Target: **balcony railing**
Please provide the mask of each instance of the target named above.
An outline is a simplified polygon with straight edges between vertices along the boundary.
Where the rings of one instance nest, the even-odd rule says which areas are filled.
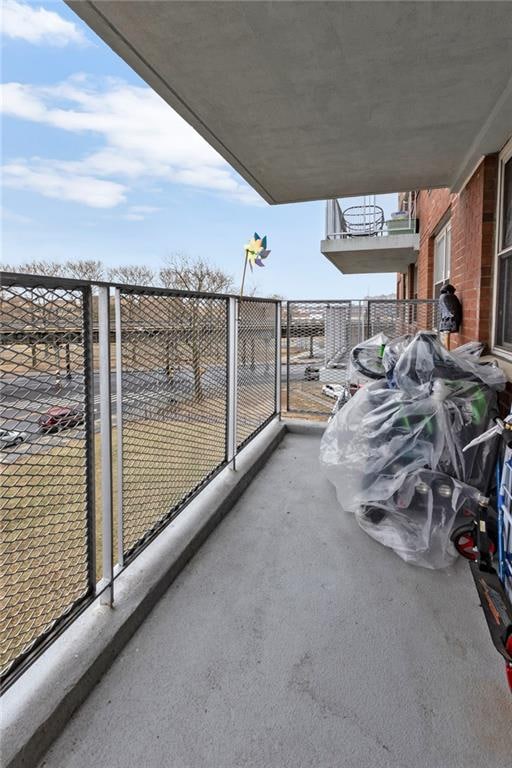
[[[386,215],[384,208],[384,201],[375,196],[365,197],[362,204],[356,205],[349,205],[342,208],[338,200],[334,199],[326,201],[326,214],[325,239],[329,240],[362,237],[385,237],[389,235],[404,234],[414,234],[416,230],[416,192],[410,192],[398,194],[398,210]]]
[[[359,341],[383,329],[390,337],[433,325],[433,302],[337,301],[289,302],[21,275],[2,274],[1,367],[3,378],[1,460],[3,467],[1,572],[4,603],[1,623],[3,680],[8,686],[55,637],[94,600],[113,604],[116,577],[172,519],[226,467],[235,465],[238,453],[269,423],[281,413],[281,394],[288,412],[329,414],[333,401],[322,389],[346,376],[349,351]]]
[[[296,301],[283,302],[282,328],[287,337],[283,339],[282,357],[283,401],[288,413],[312,414],[328,417],[340,387],[347,383],[350,372],[350,352],[357,344],[379,333],[383,333],[390,339],[424,329],[433,330],[437,324],[437,303],[433,300],[372,300]]]
[[[4,275],[2,282],[1,366],[4,380],[2,410],[3,481],[2,506],[3,543],[1,561],[5,606],[1,622],[3,679],[13,677],[35,653],[95,598],[107,603],[113,602],[115,577],[168,522],[223,468],[236,461],[236,455],[280,410],[279,358],[280,330],[280,304],[271,300],[88,283],[50,278]]]

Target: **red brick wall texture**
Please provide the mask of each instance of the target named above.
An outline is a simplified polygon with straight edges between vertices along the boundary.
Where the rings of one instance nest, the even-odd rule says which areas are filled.
[[[423,190],[419,192],[417,204],[420,223],[420,247],[418,259],[418,281],[417,292],[418,298],[432,298],[433,292],[434,237],[447,221],[451,219],[451,273],[450,282],[457,288],[457,294],[463,305],[463,323],[459,334],[452,334],[452,347],[476,338],[490,344],[491,331],[492,274],[497,184],[498,155],[489,155],[482,162],[459,195],[450,194],[449,189]]]
[[[451,348],[471,340],[480,340],[490,346],[491,334],[492,280],[497,190],[498,155],[489,155],[483,160],[459,195],[450,194],[449,189],[421,190],[418,195],[417,208],[420,221],[420,249],[418,257],[418,279],[417,292],[418,298],[433,298],[434,239],[438,231],[451,219],[451,271],[450,282],[457,288],[457,294],[463,305],[463,322],[459,334],[451,334]],[[508,414],[512,403],[512,383],[499,396],[502,415]]]

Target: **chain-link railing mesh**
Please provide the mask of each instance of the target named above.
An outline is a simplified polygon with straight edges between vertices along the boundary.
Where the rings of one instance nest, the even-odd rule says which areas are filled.
[[[37,643],[76,605],[92,595],[94,582],[93,501],[94,454],[99,460],[99,434],[95,433],[90,399],[95,382],[93,335],[87,324],[90,314],[96,315],[91,289],[75,283],[17,278],[2,288],[2,353],[0,362],[3,380],[0,431],[0,456],[3,474],[0,565],[2,583],[1,666],[6,672]],[[120,289],[121,327],[123,450],[123,553],[132,554],[227,462],[228,369],[228,297],[175,295],[156,289]],[[281,369],[284,373],[283,406],[290,411],[328,414],[339,385],[346,381],[350,350],[361,340],[381,331],[392,337],[437,325],[435,301],[391,301],[358,301],[288,302],[282,309]],[[276,302],[244,299],[239,302],[237,329],[237,447],[244,444],[276,413]],[[113,419],[114,466],[118,425]],[[111,360],[115,360],[115,345],[112,333]],[[99,524],[96,547],[102,546]]]
[[[391,339],[406,334],[413,334],[420,330],[431,330],[435,328],[437,316],[437,304],[435,300],[408,299],[404,300],[368,300],[368,336],[370,337],[378,333],[383,333]]]
[[[286,376],[287,388],[286,409],[290,412],[328,414],[332,408],[335,389],[346,380],[347,363],[350,350],[360,338],[361,328],[360,309],[358,304],[352,305],[351,301],[327,301],[311,302],[289,301],[287,305],[285,325],[287,350],[287,367]]]
[[[237,379],[237,445],[242,445],[275,414],[276,406],[276,302],[257,301],[243,298],[239,303]]]
[[[283,406],[288,412],[328,414],[348,379],[350,352],[355,345],[381,331],[391,339],[407,333],[412,334],[422,329],[435,329],[437,322],[437,306],[435,300],[360,300],[350,301],[288,302],[282,321],[285,332],[282,344],[283,380],[286,386]]]
[[[175,511],[226,459],[227,377],[227,354],[228,300],[223,298],[201,298],[121,291],[123,419],[123,546],[125,553],[130,551]]]
[[[88,469],[87,412],[87,344],[84,326],[84,291],[90,290],[30,287],[21,283],[1,288],[1,347],[2,399],[0,409],[0,458],[2,466],[0,568],[1,584],[1,668],[5,673],[80,600],[87,595],[92,577],[88,554],[90,541],[90,489]]]

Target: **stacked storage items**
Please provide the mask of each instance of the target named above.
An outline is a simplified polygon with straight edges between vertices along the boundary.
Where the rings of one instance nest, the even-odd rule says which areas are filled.
[[[384,378],[364,385],[329,423],[322,440],[320,459],[327,476],[335,485],[341,506],[354,513],[361,527],[372,537],[392,549],[406,561],[429,568],[442,568],[453,562],[456,552],[450,540],[453,529],[476,514],[480,495],[488,492],[495,461],[496,441],[489,441],[464,452],[463,447],[489,428],[497,414],[496,391],[504,387],[505,378],[501,370],[493,365],[480,365],[473,346],[458,353],[448,353],[433,334],[419,332],[414,338],[406,337],[388,343],[381,354]]]

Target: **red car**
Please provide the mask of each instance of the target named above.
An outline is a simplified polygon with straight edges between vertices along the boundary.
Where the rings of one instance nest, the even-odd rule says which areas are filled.
[[[61,429],[78,426],[84,422],[84,413],[79,408],[68,406],[60,406],[50,408],[47,412],[39,418],[38,422],[41,432],[54,432]]]

